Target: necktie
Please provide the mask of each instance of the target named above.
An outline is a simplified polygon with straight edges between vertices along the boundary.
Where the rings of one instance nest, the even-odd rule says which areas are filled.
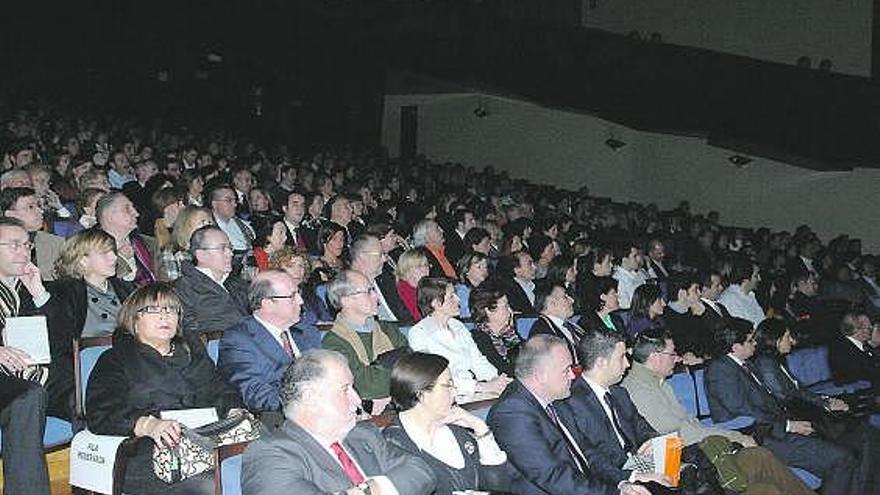
[[[610,393],[611,392],[606,392],[603,397],[604,401],[608,406],[611,413],[611,417],[614,428],[623,441],[623,447],[626,452],[633,453],[633,443],[630,438],[628,438],[619,421],[614,401]]]
[[[577,346],[581,337],[582,333],[579,328],[570,322],[566,320],[563,325],[571,334],[574,342],[573,342],[575,346]]]
[[[580,472],[585,473],[588,468],[588,462],[582,456],[570,437],[568,433],[561,424],[553,406],[548,404],[546,407],[546,412],[556,427],[560,432],[566,442],[568,450],[576,465]]]
[[[334,441],[330,446],[333,451],[336,455],[346,475],[354,485],[359,485],[365,481],[365,478],[353,461],[343,448],[340,443]]]
[[[292,345],[290,339],[290,337],[287,331],[282,331],[281,333],[282,345],[283,349],[290,357],[294,357],[294,353]]]

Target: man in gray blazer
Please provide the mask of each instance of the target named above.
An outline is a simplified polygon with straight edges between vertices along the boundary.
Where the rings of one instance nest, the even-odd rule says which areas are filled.
[[[269,432],[249,446],[244,455],[242,471],[242,495],[285,495],[294,493],[300,495],[336,494],[357,495],[415,495],[432,493],[435,483],[431,468],[422,460],[386,443],[378,429],[370,423],[356,421],[357,409],[362,401],[353,387],[353,377],[344,356],[334,351],[313,349],[302,354],[285,372],[281,390],[281,400],[286,420],[280,428]]]

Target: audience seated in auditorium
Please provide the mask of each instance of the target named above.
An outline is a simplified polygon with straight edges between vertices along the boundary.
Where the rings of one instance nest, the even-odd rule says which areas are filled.
[[[55,268],[59,278],[48,288],[54,300],[47,315],[52,361],[47,389],[50,397],[49,408],[50,415],[65,418],[72,418],[74,413],[74,392],[73,339],[84,337],[98,337],[112,335],[117,327],[119,310],[122,303],[135,288],[133,283],[124,281],[116,277],[116,243],[112,236],[99,229],[88,229],[80,232],[65,240]]]
[[[470,292],[470,311],[475,325],[471,334],[474,341],[480,351],[499,372],[508,376],[513,376],[515,360],[523,341],[514,325],[514,319],[505,294],[498,286],[483,285]]]
[[[498,371],[480,351],[473,339],[470,330],[457,319],[460,313],[458,297],[455,293],[453,284],[449,279],[428,277],[421,280],[418,289],[418,302],[424,318],[411,328],[408,335],[409,345],[413,350],[441,355],[448,360],[452,377],[458,392],[464,395],[471,395],[478,392],[500,393],[511,379],[504,375],[499,375]]]
[[[152,459],[154,446],[170,448],[180,443],[181,427],[177,420],[161,418],[161,411],[183,409],[214,408],[219,417],[237,413],[240,402],[237,392],[226,384],[197,336],[185,336],[180,323],[181,302],[170,285],[161,282],[145,286],[135,291],[122,305],[118,318],[120,331],[112,347],[101,355],[90,377],[86,394],[86,417],[89,431],[101,435],[133,436],[141,439],[131,457],[127,459],[123,489],[126,493],[151,495],[169,493],[210,494],[214,492],[212,470],[173,484],[160,480],[154,472]]]
[[[239,278],[231,275],[233,254],[229,241],[225,233],[218,226],[211,225],[200,228],[193,232],[190,243],[190,251],[194,261],[182,263],[181,276],[175,281],[174,286],[182,302],[182,326],[187,334],[197,335],[208,332],[220,331],[236,323],[242,318],[248,315],[247,292],[246,284]]]
[[[783,464],[769,450],[758,446],[753,438],[737,431],[705,425],[687,411],[678,400],[672,388],[665,380],[673,374],[676,364],[680,359],[673,341],[667,333],[648,331],[639,335],[632,352],[632,367],[621,383],[641,416],[660,434],[676,433],[682,440],[685,446],[698,446],[706,452],[716,452],[721,445],[721,451],[732,456],[747,478],[745,493],[750,494],[771,493],[807,495],[813,493]]]
[[[376,427],[367,422],[355,422],[361,401],[354,387],[354,379],[344,356],[330,350],[313,350],[305,353],[290,366],[283,377],[281,392],[281,403],[286,420],[279,429],[267,433],[251,444],[244,454],[241,478],[242,493],[246,495],[286,495],[292,493],[308,493],[387,494],[428,495],[434,492],[436,481],[431,467],[422,459],[388,443]]]
[[[389,385],[392,366],[400,356],[408,351],[406,339],[401,333],[396,322],[386,322],[376,320],[378,301],[374,286],[364,274],[353,270],[343,270],[327,286],[327,297],[330,304],[339,310],[333,325],[323,340],[323,347],[340,353],[345,356],[354,378],[355,389],[365,401],[366,411],[379,415],[389,402]]]
[[[738,318],[719,322],[714,331],[716,342],[716,357],[710,361],[705,374],[705,386],[713,420],[726,421],[742,416],[751,416],[760,424],[767,424],[767,431],[761,431],[758,443],[770,450],[786,465],[805,469],[823,479],[823,493],[831,494],[871,493],[870,485],[861,485],[862,474],[857,459],[845,449],[824,439],[816,438],[811,422],[789,417],[786,411],[756,374],[749,359],[753,356],[755,349],[754,332],[750,321]]]
[[[432,469],[437,482],[436,495],[449,495],[467,490],[494,490],[509,493],[515,473],[507,462],[506,454],[497,445],[491,431],[483,420],[454,403],[456,390],[446,358],[437,355],[415,352],[400,359],[393,368],[391,382],[391,397],[399,413],[397,418],[382,432],[387,441],[407,452],[423,459]]]
[[[531,338],[523,345],[516,362],[516,380],[511,383],[490,410],[487,421],[498,444],[507,455],[508,461],[520,475],[513,480],[512,492],[524,495],[647,495],[651,493],[648,489],[625,480],[620,484],[605,482],[588,462],[586,455],[586,445],[580,444],[574,411],[562,400],[569,397],[571,383],[574,379],[572,358],[564,341],[552,335],[538,335]]]

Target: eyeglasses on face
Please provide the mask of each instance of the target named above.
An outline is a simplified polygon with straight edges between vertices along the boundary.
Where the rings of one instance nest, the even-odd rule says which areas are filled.
[[[229,244],[220,244],[222,245],[214,246],[206,246],[197,248],[198,250],[219,251],[231,251],[233,250],[231,245]]]
[[[29,241],[21,242],[15,241],[13,242],[0,242],[0,246],[8,247],[15,251],[22,250],[29,250],[33,248],[34,244]]]
[[[372,294],[376,292],[375,288],[371,286],[366,288],[353,290],[348,292],[343,295],[345,296],[354,296],[362,294]]]
[[[298,290],[288,295],[276,295],[270,296],[267,298],[275,300],[280,299],[295,299],[300,293]]]
[[[180,310],[180,307],[176,305],[147,305],[138,309],[137,312],[143,314],[179,314]]]

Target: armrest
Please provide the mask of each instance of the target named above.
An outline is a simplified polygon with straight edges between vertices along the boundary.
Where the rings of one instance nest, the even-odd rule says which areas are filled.
[[[740,416],[730,420],[722,422],[713,422],[713,426],[729,430],[742,430],[750,427],[755,424],[755,419],[750,416]]]

